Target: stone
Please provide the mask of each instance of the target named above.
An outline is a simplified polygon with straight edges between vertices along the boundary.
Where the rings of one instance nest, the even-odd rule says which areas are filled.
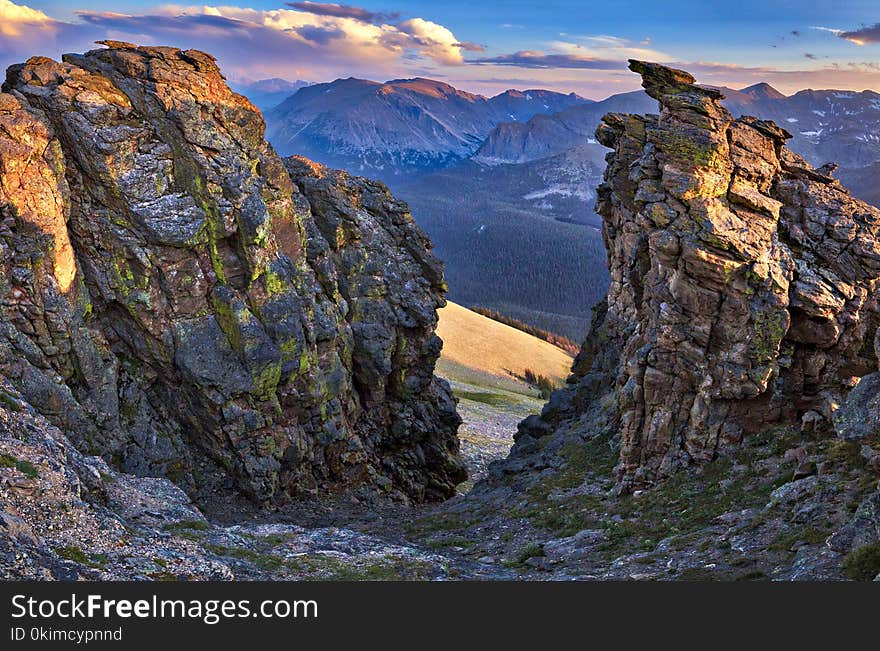
[[[838,436],[845,440],[860,440],[868,438],[880,439],[880,371],[863,377],[833,414],[833,423]]]
[[[851,521],[838,530],[828,539],[828,546],[835,551],[846,553],[863,546],[880,543],[880,491],[873,493],[863,500],[857,509]]]
[[[719,103],[721,92],[697,86],[687,72],[633,60],[629,67],[642,76],[645,91],[659,102],[659,115],[606,115],[595,136],[611,150],[603,184],[598,188],[597,211],[602,217],[611,281],[606,300],[595,309],[592,326],[567,384],[538,417],[530,417],[519,430],[544,436],[590,430],[592,419],[585,416],[596,404],[607,405],[605,420],[619,424],[620,454],[615,476],[623,493],[646,488],[691,464],[710,462],[729,447],[778,425],[798,424],[810,432],[832,417],[840,436],[860,438],[875,430],[878,416],[874,338],[880,324],[877,289],[880,278],[880,210],[856,199],[824,171],[817,172],[784,145],[790,134],[771,122],[748,117],[736,119]],[[854,377],[863,379],[850,393]]]
[[[805,412],[801,419],[801,432],[812,432],[818,429],[824,421],[822,415],[815,411],[812,410]]]
[[[795,448],[791,448],[786,451],[783,456],[783,462],[796,462],[799,464],[804,463],[807,452],[803,445]]]
[[[432,374],[442,345],[435,333],[437,307],[445,305],[443,267],[404,205],[382,185],[298,159],[281,160],[265,140],[262,116],[247,99],[230,91],[212,56],[197,51],[105,41],[102,49],[64,56],[61,63],[41,56],[9,68],[0,98],[0,371],[27,403],[61,429],[75,445],[136,476],[169,477],[194,496],[232,480],[237,489],[258,503],[283,502],[300,496],[353,490],[416,502],[448,499],[466,474],[458,452],[458,417],[450,387]]]
[[[817,464],[813,461],[809,460],[799,464],[793,475],[793,481],[806,478],[818,474]]]

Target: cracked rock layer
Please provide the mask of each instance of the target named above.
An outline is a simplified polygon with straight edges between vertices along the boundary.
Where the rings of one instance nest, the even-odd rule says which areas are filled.
[[[381,185],[299,159],[281,160],[265,140],[263,118],[248,100],[230,91],[212,57],[201,52],[106,41],[106,48],[54,60],[38,57],[9,69],[0,99],[0,369],[25,400],[64,431],[81,450],[101,455],[128,473],[166,476],[195,491],[222,476],[233,476],[238,489],[261,502],[303,493],[356,487],[418,501],[448,498],[466,474],[458,457],[458,418],[449,387],[432,374],[442,344],[435,334],[436,308],[445,304],[442,267],[404,205]]]

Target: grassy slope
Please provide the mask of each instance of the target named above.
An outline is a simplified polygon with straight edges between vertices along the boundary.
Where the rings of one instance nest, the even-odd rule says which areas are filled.
[[[489,462],[507,455],[518,423],[530,414],[540,412],[544,402],[534,388],[510,375],[509,371],[521,375],[526,367],[561,383],[568,374],[572,359],[567,353],[537,338],[473,312],[451,302],[439,312],[438,334],[444,341],[444,348],[436,369],[437,374],[449,381],[459,401],[458,410],[464,421],[459,433],[462,443],[462,453],[470,471],[471,479],[459,488],[463,492],[469,490],[475,480],[483,476]]]
[[[438,367],[438,373],[449,378],[521,392],[525,385],[514,379],[512,375],[522,376],[526,368],[562,384],[569,373],[572,359],[566,352],[536,337],[473,312],[451,302],[438,312],[440,317],[437,332],[444,342],[443,352]]]

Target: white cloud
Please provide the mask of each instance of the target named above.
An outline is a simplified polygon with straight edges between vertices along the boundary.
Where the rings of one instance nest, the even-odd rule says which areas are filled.
[[[21,37],[26,32],[36,27],[43,26],[53,22],[51,18],[41,11],[25,6],[16,4],[8,0],[0,0],[0,34],[11,38]]]
[[[651,42],[648,38],[639,43],[635,43],[626,39],[610,35],[594,35],[588,36],[574,37],[564,41],[560,40],[551,42],[548,47],[558,53],[589,58],[624,61],[628,59],[637,59],[658,62],[667,62],[673,59],[669,54],[645,46]]]
[[[442,64],[449,65],[459,65],[463,64],[462,45],[450,30],[439,24],[419,18],[414,18],[400,23],[396,28],[401,32],[411,37],[413,41],[422,51],[427,56]]]
[[[224,70],[232,77],[279,76],[291,78],[325,79],[343,75],[402,76],[415,59],[434,66],[455,66],[463,64],[462,51],[479,49],[475,44],[462,42],[445,26],[420,18],[412,18],[395,24],[365,21],[356,8],[339,5],[344,11],[309,11],[293,9],[259,10],[247,7],[202,5],[160,5],[138,14],[78,10],[76,22],[59,22],[40,11],[5,0],[0,1],[0,63],[7,65],[37,54],[56,57],[64,51],[88,49],[95,40],[110,38],[144,44],[159,44],[201,49],[216,55]],[[327,8],[332,5],[297,3],[303,6]]]

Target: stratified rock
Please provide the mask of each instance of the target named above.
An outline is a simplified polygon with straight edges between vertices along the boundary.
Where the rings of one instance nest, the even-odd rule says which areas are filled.
[[[840,437],[847,440],[859,440],[871,437],[880,440],[880,373],[873,373],[862,378],[834,413],[833,418],[835,429]]]
[[[194,490],[211,482],[211,475],[232,474],[240,489],[258,501],[357,486],[418,501],[448,498],[464,476],[455,433],[459,422],[449,387],[432,374],[441,343],[434,333],[437,307],[444,305],[442,268],[405,207],[381,185],[296,161],[288,162],[303,193],[265,139],[263,118],[246,99],[230,91],[211,56],[197,51],[106,42],[107,48],[65,57],[62,63],[39,57],[10,68],[0,99],[0,306],[0,370],[32,405],[63,430],[79,448],[101,455],[130,474],[167,476]]]
[[[527,421],[521,427],[520,440],[544,435],[548,423],[556,430],[590,427],[581,417],[589,406],[604,401],[619,425],[621,453],[617,473],[623,490],[650,484],[688,464],[713,459],[725,444],[738,444],[745,434],[766,430],[775,423],[795,422],[811,410],[828,419],[858,378],[878,369],[873,339],[878,326],[876,283],[880,276],[880,211],[852,197],[839,183],[785,148],[788,133],[773,123],[745,117],[736,120],[719,104],[720,92],[696,86],[688,73],[634,60],[630,68],[642,75],[645,90],[660,103],[660,116],[608,114],[596,132],[598,140],[612,149],[596,209],[602,216],[612,282],[605,302],[594,311],[593,327],[574,366],[570,385],[543,410],[541,427]]]

